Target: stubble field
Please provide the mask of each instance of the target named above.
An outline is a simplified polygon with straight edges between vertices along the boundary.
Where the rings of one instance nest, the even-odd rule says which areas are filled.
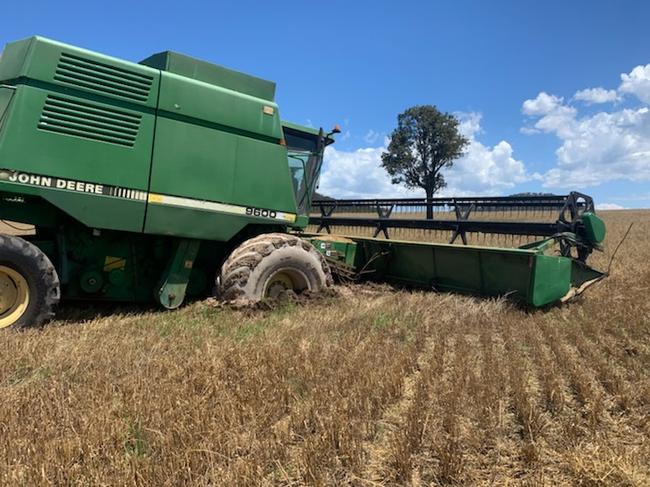
[[[398,291],[378,285],[338,287],[332,295],[301,304],[287,303],[267,309],[235,310],[200,301],[173,312],[131,308],[100,313],[64,306],[61,319],[41,330],[5,331],[0,337],[0,485],[357,485],[650,485],[650,211],[605,212],[609,232],[606,253],[593,256],[591,263],[603,269],[631,221],[636,222],[613,263],[611,276],[568,305],[533,311],[519,308],[503,300],[489,300],[446,294]]]

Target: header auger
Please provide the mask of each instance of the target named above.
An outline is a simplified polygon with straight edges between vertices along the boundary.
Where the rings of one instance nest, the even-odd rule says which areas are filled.
[[[189,297],[208,296],[214,288],[222,299],[260,300],[289,290],[317,292],[331,283],[331,272],[428,288],[491,295],[506,294],[535,306],[554,302],[601,274],[585,265],[588,254],[602,242],[605,231],[589,197],[578,195],[573,208],[565,197],[566,216],[555,222],[553,235],[514,223],[497,227],[504,232],[549,237],[516,249],[403,242],[360,237],[342,238],[306,234],[325,147],[334,142],[335,129],[328,133],[281,120],[275,97],[275,83],[172,52],[158,53],[136,64],[38,37],[7,44],[0,61],[0,219],[30,225],[34,232],[22,237],[8,235],[0,236],[0,327],[38,325],[50,319],[59,300],[156,301],[167,309],[177,308]],[[391,218],[383,213],[370,224],[387,236],[390,228],[416,228],[451,231],[465,243],[469,232],[485,230],[488,222],[472,223],[470,216],[500,202],[456,203],[454,221]],[[324,202],[317,203],[324,213],[310,221],[326,229],[338,224]],[[548,249],[557,240],[561,255],[548,255]],[[338,201],[337,212],[346,205]]]

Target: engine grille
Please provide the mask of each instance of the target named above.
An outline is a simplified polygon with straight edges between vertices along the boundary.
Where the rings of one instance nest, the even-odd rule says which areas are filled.
[[[74,55],[62,53],[55,72],[54,79],[63,83],[85,89],[93,90],[108,95],[133,101],[144,102],[148,100],[153,80],[153,77],[106,64]]]
[[[83,102],[50,95],[46,100],[38,125],[39,129],[62,134],[129,147],[133,147],[137,138],[142,116],[87,102]]]

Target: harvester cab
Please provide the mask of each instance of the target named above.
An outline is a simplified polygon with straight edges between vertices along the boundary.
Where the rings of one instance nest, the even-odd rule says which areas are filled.
[[[284,141],[287,147],[287,154],[298,214],[308,216],[311,206],[313,194],[317,188],[324,155],[325,148],[334,142],[333,135],[340,132],[339,126],[335,126],[331,132],[325,134],[322,128],[318,130],[285,121],[283,125]]]
[[[166,308],[175,309],[189,297],[207,296],[214,290],[220,299],[256,301],[288,292],[318,292],[329,285],[343,257],[348,271],[380,280],[408,282],[432,289],[467,291],[485,295],[507,294],[536,306],[555,301],[595,273],[571,271],[575,262],[583,263],[605,229],[582,215],[531,234],[562,240],[568,248],[583,247],[578,256],[542,256],[540,248],[498,249],[451,246],[441,248],[422,243],[357,238],[339,241],[303,234],[310,224],[331,228],[342,221],[329,221],[334,207],[344,208],[344,202],[312,202],[325,152],[338,128],[329,133],[282,120],[275,99],[275,83],[167,50],[137,64],[35,36],[7,45],[0,59],[0,220],[30,225],[30,235],[0,235],[0,328],[39,325],[52,317],[59,300],[133,302],[154,300]],[[467,221],[447,223],[435,221],[464,238]],[[387,237],[390,220],[383,214],[376,223]],[[518,233],[530,230],[520,225],[507,227]],[[320,220],[312,214],[315,207],[325,212]]]

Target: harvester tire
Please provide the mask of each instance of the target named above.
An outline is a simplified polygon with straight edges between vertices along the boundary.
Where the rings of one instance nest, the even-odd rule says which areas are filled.
[[[60,299],[60,282],[55,269],[48,257],[37,247],[31,243],[17,236],[0,235],[0,328],[22,328],[32,326],[39,326],[53,318],[55,309]]]
[[[217,279],[217,297],[225,301],[243,300],[253,302],[261,301],[267,298],[275,299],[285,292],[290,291],[299,294],[303,292],[318,293],[332,284],[332,278],[329,266],[322,255],[311,243],[292,235],[277,233],[259,235],[244,242],[232,252],[223,265]]]

